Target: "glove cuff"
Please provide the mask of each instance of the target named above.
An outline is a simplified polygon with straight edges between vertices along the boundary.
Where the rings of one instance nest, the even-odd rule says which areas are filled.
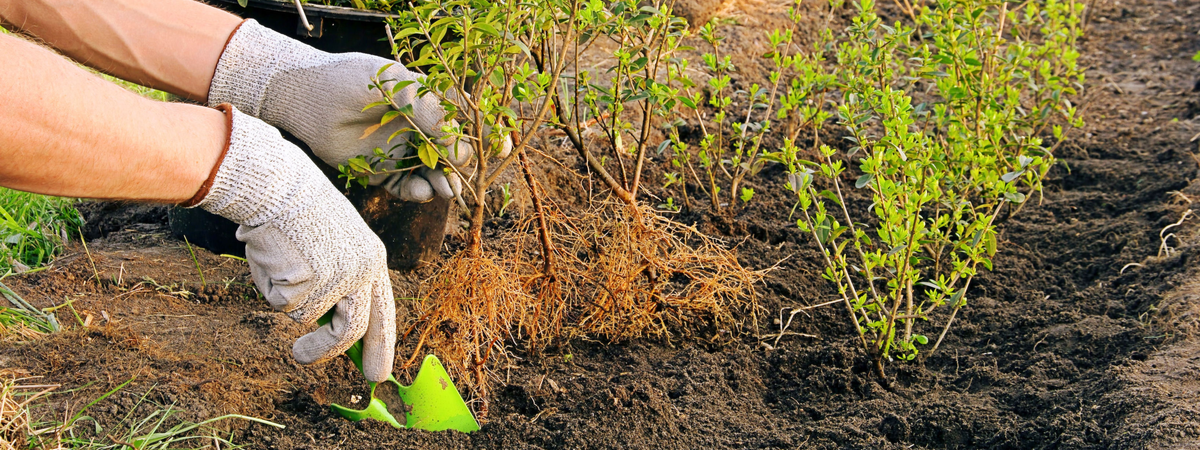
[[[294,206],[316,200],[327,193],[314,186],[309,180],[325,181],[325,177],[300,149],[282,138],[278,130],[259,120],[242,113],[235,107],[226,104],[225,110],[229,118],[230,134],[226,149],[210,181],[206,182],[207,192],[198,192],[197,197],[188,203],[227,218],[241,225],[256,227],[280,216],[288,205]],[[335,190],[327,189],[337,195]]]
[[[252,19],[247,19],[232,33],[220,57],[210,84],[208,102],[210,106],[229,103],[245,114],[255,117],[261,117],[266,91],[270,82],[278,71],[288,69],[296,62],[323,52],[265,27]]]
[[[215,108],[224,114],[226,119],[226,129],[229,130],[226,135],[225,144],[215,163],[210,172],[209,176],[192,198],[178,205],[181,207],[188,208],[195,207],[206,198],[221,166],[229,150],[232,137],[234,110],[233,106],[227,103],[223,103],[215,106]]]

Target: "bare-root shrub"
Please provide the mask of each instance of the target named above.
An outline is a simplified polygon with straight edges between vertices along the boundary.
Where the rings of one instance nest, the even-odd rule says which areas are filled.
[[[757,302],[754,285],[762,279],[762,273],[743,268],[733,252],[721,246],[711,238],[660,216],[648,207],[617,204],[606,204],[579,216],[573,233],[558,237],[564,254],[577,255],[580,265],[565,269],[577,280],[575,294],[581,297],[572,325],[575,332],[617,340],[654,336],[668,339],[677,333],[708,340],[718,340],[733,333],[757,318]],[[707,330],[708,336],[698,335]]]
[[[765,272],[746,269],[738,262],[735,253],[709,237],[660,216],[648,207],[604,202],[592,210],[570,216],[549,205],[542,213],[552,245],[554,266],[547,268],[538,217],[531,217],[495,240],[495,247],[480,257],[461,256],[446,263],[427,285],[415,307],[417,313],[404,336],[415,336],[416,346],[405,367],[412,367],[423,353],[434,349],[479,403],[478,412],[486,415],[489,371],[497,360],[509,359],[517,348],[533,356],[543,349],[581,337],[617,342],[638,338],[686,338],[717,342],[730,340],[745,329],[755,330],[759,308],[754,286],[761,281]],[[506,253],[502,259],[487,256],[498,251]]]
[[[478,411],[484,415],[487,409],[486,368],[489,360],[496,356],[505,356],[504,343],[515,340],[510,333],[529,313],[532,302],[531,297],[521,286],[511,264],[497,260],[489,255],[474,256],[464,253],[446,263],[425,286],[421,299],[415,300],[413,306],[416,318],[401,336],[402,341],[411,336],[416,336],[417,342],[411,355],[401,368],[406,369],[421,363],[420,357],[424,351],[434,351],[455,376],[482,404]]]

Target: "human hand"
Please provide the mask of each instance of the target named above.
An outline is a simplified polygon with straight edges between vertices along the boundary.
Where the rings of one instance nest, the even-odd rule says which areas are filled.
[[[461,191],[461,181],[454,169],[467,163],[474,153],[474,146],[452,132],[458,124],[447,119],[439,98],[433,95],[417,96],[419,75],[387,59],[359,53],[332,54],[320,51],[248,20],[231,37],[218,63],[209,92],[209,104],[229,102],[243,111],[291,133],[307,144],[318,158],[335,167],[359,156],[373,156],[377,147],[391,160],[416,159],[415,145],[420,144],[423,138],[408,131],[392,137],[398,130],[411,129],[446,148],[438,168],[414,168],[422,164],[407,164],[414,169],[369,176],[369,184],[382,186],[403,200],[425,202],[437,195],[451,199]],[[398,82],[407,84],[393,96],[393,108],[411,108],[411,114],[403,114],[367,135],[367,130],[380,123],[385,113],[395,109],[379,107],[363,110],[369,104],[383,100],[382,94],[371,87],[376,73],[388,88]]]
[[[297,147],[283,139],[278,130],[225,104],[221,107],[229,117],[230,137],[224,154],[209,181],[186,206],[197,206],[238,223],[237,238],[246,243],[246,253],[255,285],[273,307],[298,322],[309,325],[333,308],[333,321],[298,339],[293,346],[293,357],[302,364],[318,363],[339,355],[361,338],[364,342],[363,372],[370,381],[379,382],[387,379],[392,370],[396,336],[394,300],[386,264],[386,250],[377,236],[368,228],[350,202],[331,185],[319,169]]]

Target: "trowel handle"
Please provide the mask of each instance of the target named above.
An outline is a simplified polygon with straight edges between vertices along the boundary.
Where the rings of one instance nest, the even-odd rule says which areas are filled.
[[[361,373],[363,372],[362,353],[363,345],[363,341],[360,339],[344,352],[357,367]],[[335,311],[332,309],[317,320],[318,325],[323,326],[329,324],[332,320]],[[375,385],[372,382],[372,387]]]

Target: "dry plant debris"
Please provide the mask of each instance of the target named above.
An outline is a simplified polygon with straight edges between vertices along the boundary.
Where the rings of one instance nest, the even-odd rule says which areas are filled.
[[[55,389],[58,385],[37,385],[23,384],[30,378],[22,378],[10,371],[0,370],[0,450],[14,450],[28,447],[27,438],[38,433],[32,427],[33,422],[29,410],[32,404]]]
[[[755,288],[766,273],[743,268],[733,252],[707,236],[657,215],[649,207],[604,203],[587,212],[568,217],[552,206],[545,211],[556,263],[547,271],[541,256],[542,244],[533,230],[535,217],[494,240],[502,256],[458,256],[441,267],[412,306],[416,313],[401,341],[416,343],[404,368],[414,366],[424,352],[435,351],[480,404],[477,412],[486,416],[489,369],[497,359],[507,359],[519,348],[531,354],[580,336],[616,342],[643,337],[671,338],[686,337],[714,342],[727,341],[745,329],[756,329],[759,310]]]

